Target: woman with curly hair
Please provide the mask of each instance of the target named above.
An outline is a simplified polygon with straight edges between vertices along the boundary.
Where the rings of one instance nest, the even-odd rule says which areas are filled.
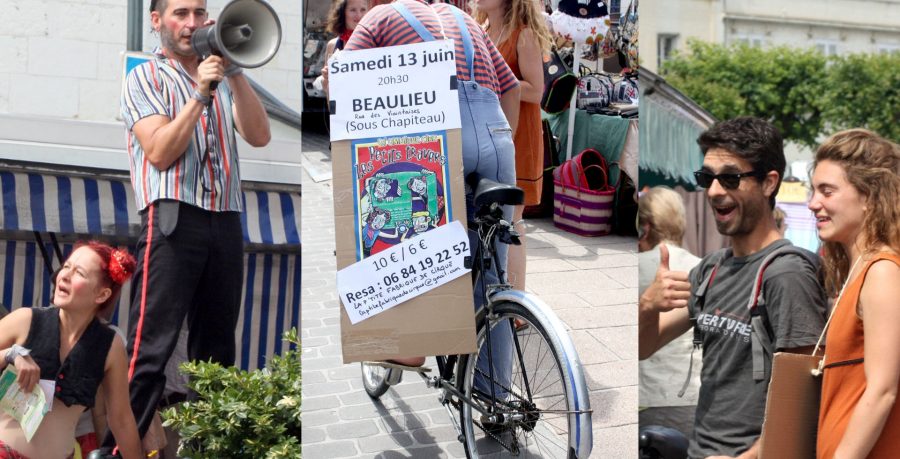
[[[542,127],[539,106],[544,87],[543,56],[550,49],[550,36],[538,0],[472,0],[472,7],[476,21],[480,22],[518,80],[521,88],[520,112],[514,139],[516,168],[516,184],[525,191],[525,203],[514,208],[513,222],[521,222],[524,205],[535,205],[540,203],[543,173],[543,150]],[[522,236],[522,245],[513,245],[509,247],[508,278],[517,289],[525,289],[525,252],[524,224],[516,228]]]
[[[4,412],[0,416],[0,458],[64,458],[72,452],[75,427],[82,413],[93,406],[98,389],[102,385],[108,412],[108,425],[119,442],[120,452],[125,459],[143,457],[141,443],[129,401],[126,352],[122,340],[114,338],[115,332],[99,319],[115,306],[122,286],[135,270],[135,259],[126,252],[102,243],[92,242],[78,244],[57,274],[53,296],[54,305],[46,308],[19,308],[0,320],[0,368],[12,365],[17,373],[17,384],[28,394],[34,389],[40,379],[53,381],[55,396],[52,401],[52,408],[44,417],[30,441],[26,437],[22,427],[16,419]]]
[[[817,458],[895,457],[900,449],[900,404],[895,403],[900,383],[900,174],[900,147],[863,128],[836,133],[817,149],[812,180],[813,192],[808,207],[815,214],[819,236],[822,241],[826,288],[830,296],[838,298],[829,321],[825,350],[823,382],[818,431]]]

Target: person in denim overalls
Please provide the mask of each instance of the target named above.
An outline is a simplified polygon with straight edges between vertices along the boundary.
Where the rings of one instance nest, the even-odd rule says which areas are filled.
[[[465,52],[457,52],[458,90],[462,135],[462,148],[464,172],[467,176],[472,173],[506,184],[515,185],[515,164],[512,126],[517,126],[519,103],[519,83],[484,32],[470,16],[451,5],[440,4],[430,7],[420,0],[397,0],[391,4],[375,7],[362,19],[345,47],[349,51],[376,47],[408,44],[447,38],[454,38]],[[493,328],[491,337],[493,358],[499,383],[508,386],[512,362],[512,331],[507,323]],[[481,283],[495,284],[499,281],[493,272],[486,272],[474,289],[474,302],[476,309],[485,303]],[[392,362],[413,367],[422,366],[425,357],[398,359]],[[473,219],[475,210],[471,190],[467,188],[466,197],[467,219]],[[497,244],[501,270],[506,268],[508,246],[504,244]],[[508,221],[512,216],[512,207],[507,205],[503,213]],[[478,243],[476,235],[470,231],[469,236],[473,247]],[[476,377],[476,385],[483,390],[487,388]],[[486,362],[486,356],[481,356],[478,362]]]

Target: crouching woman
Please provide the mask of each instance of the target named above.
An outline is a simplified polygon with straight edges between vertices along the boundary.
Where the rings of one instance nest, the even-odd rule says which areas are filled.
[[[17,382],[26,393],[35,388],[40,378],[55,382],[52,408],[45,416],[31,440],[27,441],[20,423],[6,413],[0,413],[0,458],[63,459],[72,453],[75,427],[82,412],[93,406],[98,389],[102,384],[108,415],[108,425],[119,442],[120,452],[125,459],[142,457],[140,441],[128,396],[127,359],[122,340],[114,339],[114,331],[98,318],[115,305],[123,283],[131,276],[135,267],[135,259],[126,252],[98,242],[79,243],[58,272],[53,298],[55,305],[44,308],[19,308],[0,320],[0,369],[12,364],[18,372]]]

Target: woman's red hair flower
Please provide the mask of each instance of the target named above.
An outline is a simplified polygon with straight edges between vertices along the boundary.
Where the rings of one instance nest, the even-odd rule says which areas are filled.
[[[120,249],[114,249],[110,255],[110,258],[108,266],[108,273],[111,280],[117,285],[121,285],[128,280],[132,273],[130,271],[134,269],[134,263],[129,260],[130,256],[128,253]]]

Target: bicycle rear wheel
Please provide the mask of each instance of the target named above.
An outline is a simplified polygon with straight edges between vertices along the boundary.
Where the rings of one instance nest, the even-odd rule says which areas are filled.
[[[371,398],[378,399],[389,389],[390,385],[387,380],[389,370],[385,367],[374,365],[369,365],[363,362],[361,365],[361,369],[363,385],[366,392]]]
[[[571,382],[567,364],[560,359],[565,354],[557,341],[548,332],[548,327],[523,305],[503,300],[493,306],[493,316],[487,322],[483,321],[484,310],[478,314],[477,352],[461,357],[458,366],[458,389],[483,410],[499,417],[492,420],[467,403],[461,405],[460,422],[464,432],[467,458],[522,457],[563,458],[574,457],[574,451],[570,446],[578,432],[578,426],[573,425],[572,411],[577,409],[570,393]],[[497,345],[492,343],[492,354],[495,398],[491,401],[486,336],[488,330],[502,330],[502,326],[514,331],[512,352],[496,352]],[[493,342],[496,336],[510,335],[509,331],[500,331],[490,335]]]

